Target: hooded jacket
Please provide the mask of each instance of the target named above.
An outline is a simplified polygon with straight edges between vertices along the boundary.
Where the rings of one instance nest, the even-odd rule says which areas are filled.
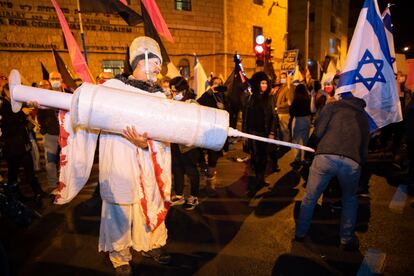
[[[356,97],[350,97],[325,105],[318,116],[315,122],[315,127],[314,134],[318,143],[315,154],[328,154],[344,156],[349,158],[360,164],[364,163],[368,153],[369,133],[368,116],[364,109],[366,105],[364,100]]]
[[[243,131],[249,133],[266,137],[270,134],[273,126],[273,113],[274,109],[273,105],[273,101],[270,95],[270,91],[271,87],[269,79],[267,75],[263,72],[256,72],[249,81],[252,88],[252,94],[248,100],[245,110],[243,120]],[[266,80],[268,84],[267,90],[261,94],[260,91],[260,83],[262,80]]]

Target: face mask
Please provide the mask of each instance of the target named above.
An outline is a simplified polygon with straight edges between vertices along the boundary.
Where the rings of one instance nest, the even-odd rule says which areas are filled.
[[[263,82],[265,83],[260,83],[260,88],[262,93],[266,91],[268,86],[267,87],[267,82]]]
[[[333,86],[325,86],[324,89],[325,92],[329,94],[333,91]]]
[[[177,101],[181,101],[183,99],[184,95],[181,93],[179,94],[177,94],[172,98]]]
[[[286,79],[281,79],[280,83],[281,82],[283,84],[287,83],[286,82]]]
[[[53,89],[59,89],[61,86],[61,82],[59,81],[51,81],[51,85]]]

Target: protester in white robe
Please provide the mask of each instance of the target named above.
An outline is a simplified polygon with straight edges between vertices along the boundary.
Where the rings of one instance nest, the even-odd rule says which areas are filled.
[[[171,156],[169,143],[165,143],[148,139],[146,133],[139,134],[139,125],[126,128],[123,135],[101,131],[99,139],[99,175],[100,191],[102,199],[102,215],[99,242],[99,251],[109,252],[110,260],[115,268],[130,273],[131,269],[129,262],[132,258],[130,248],[141,252],[144,256],[152,258],[159,263],[165,264],[169,262],[171,256],[160,249],[166,244],[167,236],[167,230],[164,222],[170,205],[171,175]],[[66,114],[59,115],[61,126],[61,132],[60,143],[62,148],[61,157],[61,172],[59,184],[59,193],[56,198],[56,204],[62,204],[68,202],[77,194],[86,182],[92,166],[97,137],[97,133],[91,130],[77,129],[73,130]],[[161,88],[156,83],[156,77],[161,69],[162,58],[158,44],[152,39],[148,37],[137,37],[130,46],[130,62],[134,73],[127,78],[123,77],[106,81],[103,85],[133,92],[139,89],[152,93],[154,96],[165,97]]]

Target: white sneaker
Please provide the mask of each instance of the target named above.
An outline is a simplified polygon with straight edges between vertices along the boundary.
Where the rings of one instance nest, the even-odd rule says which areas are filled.
[[[179,196],[181,195],[174,195],[171,200],[171,206],[183,205],[185,203],[185,199],[183,195]]]
[[[186,204],[182,207],[184,207],[184,209],[189,210],[194,210],[199,203],[198,198],[194,196],[190,196],[187,200]]]
[[[55,195],[59,194],[59,192],[58,188],[54,188],[50,193],[51,195]]]

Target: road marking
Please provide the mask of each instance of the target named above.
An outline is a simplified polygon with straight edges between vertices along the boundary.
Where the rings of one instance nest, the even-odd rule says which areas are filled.
[[[378,275],[383,273],[384,266],[386,257],[386,253],[382,252],[380,249],[372,248],[368,248],[368,250],[366,251],[364,259],[357,274],[355,275],[359,276]]]
[[[406,204],[407,196],[407,185],[399,185],[389,205],[389,209],[394,212],[402,214],[404,210]]]

